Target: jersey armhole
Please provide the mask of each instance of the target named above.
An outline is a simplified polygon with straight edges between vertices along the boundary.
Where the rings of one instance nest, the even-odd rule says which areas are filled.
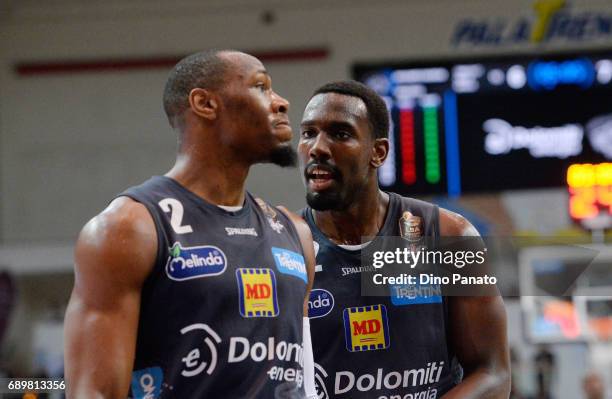
[[[168,245],[166,237],[161,227],[162,223],[154,209],[151,209],[150,205],[140,200],[134,196],[128,193],[124,193],[116,197],[117,198],[126,197],[144,206],[152,218],[155,227],[157,242],[157,247],[155,261],[153,266],[150,272],[145,281],[145,285],[148,280],[155,274],[154,272],[160,263],[164,258],[165,252]]]

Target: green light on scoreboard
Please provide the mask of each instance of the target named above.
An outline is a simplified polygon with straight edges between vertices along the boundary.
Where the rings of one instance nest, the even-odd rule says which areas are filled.
[[[431,184],[439,183],[441,174],[440,169],[439,138],[439,133],[437,107],[423,107],[424,125],[425,167],[425,177],[427,182]]]

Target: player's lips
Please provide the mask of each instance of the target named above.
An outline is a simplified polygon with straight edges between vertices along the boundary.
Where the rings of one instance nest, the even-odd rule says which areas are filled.
[[[288,118],[278,118],[271,121],[272,129],[278,132],[283,132],[278,136],[283,142],[291,140],[293,132],[290,124]]]
[[[288,118],[277,118],[272,121],[272,126],[275,127],[290,126],[290,124]]]
[[[312,191],[322,191],[328,189],[335,181],[338,173],[333,167],[329,165],[319,164],[312,164],[307,167],[305,171],[305,175],[308,187]]]

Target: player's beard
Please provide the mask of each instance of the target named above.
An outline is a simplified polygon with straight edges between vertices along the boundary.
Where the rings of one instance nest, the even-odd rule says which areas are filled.
[[[283,145],[276,148],[269,153],[268,161],[273,164],[277,165],[281,167],[295,167],[297,164],[297,154],[295,150],[289,145]]]
[[[350,205],[355,201],[356,197],[360,191],[351,189],[352,188],[344,187],[342,189],[337,191],[311,192],[307,192],[306,199],[307,204],[313,209],[319,211],[343,211],[349,208]]]
[[[335,192],[329,193],[307,192],[306,197],[306,201],[309,206],[313,209],[318,211],[339,210],[343,210],[342,203],[339,193]]]

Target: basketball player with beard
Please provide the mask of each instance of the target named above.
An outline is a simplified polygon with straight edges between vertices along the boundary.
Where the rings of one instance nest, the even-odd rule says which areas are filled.
[[[418,298],[361,296],[361,274],[371,272],[361,264],[361,251],[369,242],[362,242],[362,237],[402,236],[408,233],[437,239],[441,236],[474,236],[479,234],[465,218],[429,203],[382,191],[378,187],[377,171],[388,155],[389,115],[383,100],[367,86],[352,80],[327,84],[317,89],[306,106],[301,123],[298,153],[306,188],[308,206],[301,212],[311,228],[315,242],[317,271],[311,297],[311,335],[317,370],[319,398],[462,398],[508,398],[510,377],[505,310],[501,296],[466,297],[434,295]]]
[[[171,398],[305,398],[303,360],[308,354],[303,318],[313,274],[314,257],[310,230],[301,218],[268,205],[244,190],[250,166],[267,161],[286,167],[295,163],[295,154],[290,145],[292,133],[287,114],[289,103],[272,89],[270,76],[259,59],[238,51],[208,51],[187,56],[171,70],[162,99],[169,122],[178,135],[178,153],[174,167],[163,176],[156,176],[118,195],[105,210],[88,222],[80,233],[75,250],[75,283],[65,320],[67,397],[72,398],[126,398]]]

